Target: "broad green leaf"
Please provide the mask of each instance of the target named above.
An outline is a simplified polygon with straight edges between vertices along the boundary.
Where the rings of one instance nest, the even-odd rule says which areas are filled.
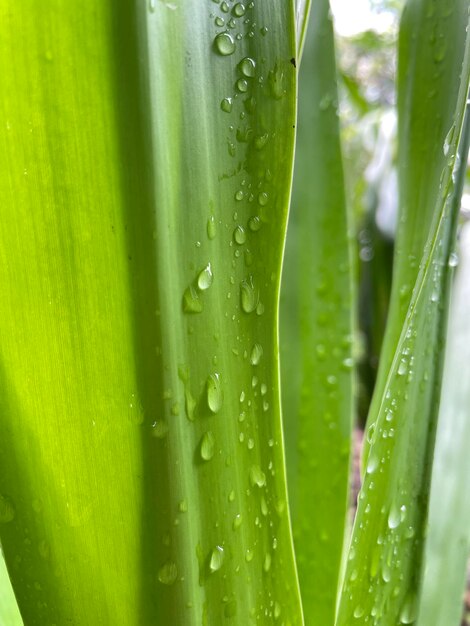
[[[468,0],[408,0],[401,22],[398,55],[398,143],[399,215],[396,234],[393,278],[386,330],[381,352],[376,386],[368,418],[370,424],[378,412],[385,384],[408,309],[419,270],[423,249],[429,238],[435,212],[436,197],[440,194],[441,174],[446,162],[443,146],[452,141],[455,105],[458,94],[468,12]],[[366,442],[363,460],[367,458],[368,442]]]
[[[23,626],[23,623],[16,601],[3,557],[0,548],[0,624],[3,626]]]
[[[462,56],[448,76],[450,85],[459,84],[459,91],[453,102],[454,113],[449,120],[450,134],[444,124],[441,148],[444,159],[435,184],[434,161],[429,166],[429,185],[437,186],[434,213],[429,239],[423,254],[407,314],[388,374],[378,385],[383,391],[376,416],[372,416],[367,434],[370,446],[366,461],[366,472],[360,494],[337,622],[338,626],[347,626],[356,619],[383,626],[414,623],[417,615],[428,502],[430,476],[441,375],[443,338],[445,327],[450,269],[448,262],[453,247],[457,212],[452,201],[452,174],[468,89],[470,49],[466,31],[468,8],[462,4],[436,21],[449,48],[459,47]],[[446,7],[431,2],[421,3],[412,0],[408,3],[402,29],[414,28],[434,18],[435,14],[431,9],[442,10]],[[445,120],[444,112],[431,97],[422,106],[421,115]],[[434,75],[439,74],[441,59],[432,56],[427,71]],[[405,138],[403,131],[400,136],[403,151]],[[423,186],[423,182],[417,179],[416,186]],[[415,76],[416,85],[420,85],[420,78]],[[406,58],[401,57],[402,70]],[[423,45],[427,45],[428,39],[422,39]],[[399,114],[408,116],[401,108]]]
[[[287,455],[288,481],[297,561],[306,623],[313,625],[333,624],[338,580],[348,501],[349,452],[352,417],[352,369],[351,346],[352,322],[352,294],[349,249],[337,110],[337,89],[333,34],[328,0],[319,0],[313,3],[301,72],[299,118],[293,199],[289,227],[283,283],[281,318],[283,407]]]
[[[431,487],[429,511],[429,528],[426,539],[425,561],[426,566],[422,583],[418,622],[419,626],[459,626],[462,608],[462,594],[465,587],[468,556],[470,552],[470,496],[468,482],[470,471],[470,421],[469,417],[470,395],[470,378],[465,375],[465,367],[470,361],[470,224],[466,223],[462,229],[460,238],[459,265],[455,282],[452,289],[442,387]],[[467,115],[464,138],[459,153],[461,158],[454,200],[459,206],[466,167],[470,136],[470,123]],[[456,265],[457,256],[453,254],[451,264]]]
[[[0,228],[0,280],[3,291],[0,307],[0,492],[2,500],[1,538],[21,612],[27,626],[70,623],[89,626],[162,624],[181,625],[302,623],[287,507],[279,402],[277,312],[280,269],[292,167],[295,114],[295,38],[293,2],[276,1],[234,5],[197,0],[130,2],[15,2],[7,0],[0,5],[0,69],[1,83],[0,192],[3,210]]]

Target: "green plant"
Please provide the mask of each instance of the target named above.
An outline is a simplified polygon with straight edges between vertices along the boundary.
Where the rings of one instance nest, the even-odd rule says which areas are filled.
[[[352,227],[343,186],[333,37],[328,0],[313,0],[310,30],[306,30],[309,2],[176,0],[22,3],[0,4],[0,64],[3,131],[0,140],[0,192],[5,208],[0,226],[0,368],[0,539],[21,619],[4,570],[0,570],[0,620],[7,625],[151,625],[282,624],[286,626],[368,623],[384,626],[416,622],[418,605],[432,595],[426,580],[421,584],[428,496],[451,269],[446,264],[453,249],[461,188],[453,192],[453,172],[469,81],[468,7],[465,1],[408,0],[401,34],[399,84],[401,207],[390,318],[369,423],[366,471],[348,556],[347,489],[353,394],[354,295],[351,251]],[[287,242],[282,328],[284,428],[280,416],[278,321],[279,287],[293,165],[297,70],[305,36],[299,136],[291,229]],[[284,463],[285,436],[290,497],[288,502]],[[291,535],[291,513],[300,590]]]

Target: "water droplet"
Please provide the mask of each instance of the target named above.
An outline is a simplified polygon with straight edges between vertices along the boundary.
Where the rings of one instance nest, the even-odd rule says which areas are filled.
[[[5,495],[0,494],[0,523],[7,523],[12,521],[15,517],[16,512],[14,504],[11,498]]]
[[[260,229],[261,225],[260,218],[257,216],[253,216],[249,219],[248,224],[249,227],[252,232],[256,232]]]
[[[409,592],[406,597],[400,613],[400,620],[402,624],[412,624],[416,620],[417,616],[417,600],[416,593],[412,592]]]
[[[362,617],[364,614],[364,609],[361,605],[357,605],[355,609],[353,614],[354,618],[358,619]]]
[[[233,235],[235,242],[240,245],[244,244],[246,241],[246,233],[244,229],[241,225],[238,225],[235,229]]]
[[[263,569],[266,573],[270,570],[272,561],[272,558],[270,552],[266,553],[263,565]]]
[[[267,203],[269,198],[268,194],[265,192],[261,192],[258,196],[258,202],[260,206],[266,206]]]
[[[232,98],[228,97],[225,97],[221,102],[220,106],[221,110],[227,113],[230,113],[232,109]]]
[[[269,134],[267,133],[262,134],[264,135],[260,135],[255,138],[254,144],[256,149],[258,150],[262,150],[267,143],[269,138]]]
[[[369,454],[367,466],[366,470],[367,474],[371,474],[375,472],[379,464],[379,459],[373,450]]]
[[[186,313],[198,313],[202,312],[203,308],[203,304],[195,288],[191,284],[185,291],[183,295],[183,311]]]
[[[268,74],[268,82],[271,94],[275,99],[281,99],[285,93],[283,82],[284,80],[284,73],[277,63],[272,71],[271,69]]]
[[[223,17],[217,16],[214,21],[215,25],[218,27],[222,27],[225,25],[225,21]]]
[[[237,80],[236,85],[237,90],[242,93],[246,93],[248,89],[248,83],[246,79],[243,79],[241,78]]]
[[[266,478],[265,474],[258,465],[253,465],[250,469],[250,481],[253,486],[257,486],[260,488],[266,485]]]
[[[448,263],[450,267],[457,267],[458,265],[459,260],[458,255],[454,252],[452,252],[449,257],[449,259]]]
[[[200,455],[203,460],[208,461],[212,459],[214,455],[215,443],[215,439],[213,434],[211,431],[207,431],[203,436],[201,440],[200,449]]]
[[[159,439],[163,439],[167,434],[169,430],[169,429],[168,425],[166,421],[161,419],[154,422],[153,421],[152,428],[152,436]]]
[[[390,509],[388,519],[388,526],[390,529],[394,529],[398,527],[402,520],[402,514],[400,508],[394,502]]]
[[[251,562],[253,559],[254,554],[252,550],[248,549],[247,549],[245,553],[245,559],[247,562]]]
[[[214,40],[214,45],[216,50],[220,55],[225,56],[231,55],[235,52],[236,46],[233,37],[229,33],[225,32],[217,35]]]
[[[447,134],[444,141],[443,150],[444,156],[448,155],[451,144],[452,144],[455,130],[455,124],[452,124],[452,125]]]
[[[408,365],[406,359],[401,359],[399,364],[397,372],[399,376],[402,376],[406,374],[408,369]]]
[[[158,576],[158,581],[163,584],[168,585],[172,585],[176,581],[178,573],[176,564],[172,561],[168,561],[159,569]]]
[[[227,2],[225,1],[223,1],[221,5],[221,10],[226,13],[229,11],[229,6]]]
[[[152,13],[154,13],[156,9],[156,0],[149,0],[149,11]]]
[[[245,77],[250,78],[254,78],[256,69],[256,64],[254,60],[249,57],[245,57],[238,65],[240,71]]]
[[[244,194],[243,190],[238,190],[235,194],[235,200],[239,201],[243,200],[244,196]]]
[[[188,511],[188,505],[186,500],[183,500],[179,502],[178,508],[179,512],[184,513]]]
[[[249,438],[247,444],[248,449],[251,450],[254,448],[255,443],[253,438]]]
[[[210,261],[203,270],[199,273],[197,281],[198,286],[200,290],[206,290],[212,285],[213,279],[213,275]]]
[[[218,571],[222,567],[224,560],[224,550],[222,546],[217,545],[212,551],[209,566],[209,568],[212,573]]]
[[[219,412],[222,406],[223,402],[223,394],[221,386],[221,382],[220,377],[218,373],[214,373],[209,376],[206,383],[207,397],[207,401],[209,409],[215,414]]]
[[[263,355],[263,350],[262,346],[258,343],[255,343],[252,348],[250,359],[251,364],[255,366],[258,365]]]
[[[241,526],[243,519],[241,514],[237,514],[234,519],[233,522],[232,526],[234,530],[238,529]]]
[[[251,313],[257,308],[259,300],[259,295],[258,291],[255,287],[253,281],[253,277],[250,275],[247,279],[242,281],[240,285],[240,294],[241,306],[243,310],[247,313]]]
[[[233,9],[233,14],[237,17],[241,17],[245,14],[246,10],[244,4],[240,3],[236,3]]]

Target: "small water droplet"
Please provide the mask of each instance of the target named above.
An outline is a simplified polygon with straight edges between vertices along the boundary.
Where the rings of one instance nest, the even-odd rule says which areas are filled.
[[[258,202],[260,206],[266,206],[267,203],[269,198],[268,194],[265,192],[261,192],[258,196]]]
[[[257,486],[260,488],[266,485],[266,476],[265,474],[258,465],[253,465],[250,469],[249,475],[251,484],[253,486]]]
[[[166,421],[162,419],[153,422],[152,427],[152,436],[159,439],[163,439],[168,433],[169,427]]]
[[[209,376],[206,383],[207,397],[207,401],[209,409],[215,414],[219,412],[222,406],[223,402],[223,394],[222,390],[220,377],[218,373],[214,373]]]
[[[245,57],[238,65],[240,71],[244,76],[248,78],[252,78],[255,76],[256,68],[256,64],[253,59],[249,57]]]
[[[232,526],[234,530],[238,529],[241,526],[243,519],[241,514],[237,514],[234,519],[233,522]]]
[[[253,281],[253,277],[250,275],[247,279],[243,280],[240,285],[240,294],[241,306],[244,312],[251,313],[257,308],[259,300],[259,294],[257,289],[254,285]]]
[[[240,3],[236,3],[233,9],[233,14],[237,17],[241,17],[244,15],[245,15],[246,10],[244,4]]]
[[[172,561],[168,561],[158,570],[158,581],[163,584],[170,585],[174,584],[177,578],[178,573],[176,564]]]
[[[246,79],[241,78],[237,80],[236,85],[237,90],[242,93],[246,93],[248,89],[248,83]]]
[[[191,285],[184,291],[183,298],[183,311],[186,313],[201,313],[203,309],[203,304],[195,288]]]
[[[228,97],[225,97],[221,102],[220,106],[221,110],[229,114],[232,110],[232,98]]]
[[[212,269],[210,261],[206,266],[206,267],[201,270],[198,276],[197,282],[198,286],[201,291],[209,289],[213,282],[213,276]]]
[[[388,519],[388,526],[390,529],[394,529],[398,527],[402,520],[402,513],[399,507],[394,502],[390,509]]]
[[[214,45],[216,50],[220,55],[225,56],[231,55],[235,52],[236,46],[233,38],[228,32],[224,32],[217,35],[214,40]]]
[[[270,552],[266,553],[263,565],[263,569],[266,573],[270,570],[272,561],[272,558]]]
[[[417,615],[417,598],[415,592],[409,592],[406,597],[400,613],[400,620],[402,624],[411,624],[416,621]]]
[[[248,224],[249,227],[252,232],[257,232],[260,228],[261,226],[261,222],[259,217],[257,216],[253,216],[249,219]]]
[[[259,343],[255,343],[252,348],[251,353],[250,360],[251,364],[255,366],[258,365],[263,355],[263,349],[262,347]]]
[[[448,263],[450,267],[457,267],[458,265],[459,260],[458,255],[454,252],[452,252],[449,257],[449,259]]]
[[[241,225],[238,225],[235,229],[233,235],[235,242],[240,245],[244,244],[246,241],[246,233],[244,229]]]
[[[201,457],[204,461],[208,461],[212,459],[214,455],[215,443],[215,439],[213,434],[211,431],[207,431],[202,437],[200,447],[200,453]]]
[[[452,125],[447,134],[444,141],[443,150],[444,156],[448,155],[451,144],[452,144],[455,130],[455,124],[452,124]]]
[[[406,374],[408,370],[408,364],[406,360],[407,359],[401,359],[399,364],[397,372],[399,376],[402,376]]]
[[[212,573],[218,571],[222,567],[224,560],[224,550],[222,546],[218,545],[213,548],[210,559],[209,568]]]
[[[245,553],[245,559],[247,562],[251,562],[253,559],[254,554],[252,550],[251,549],[247,549]]]
[[[181,500],[179,503],[178,508],[179,512],[184,513],[188,511],[188,505],[186,500]]]

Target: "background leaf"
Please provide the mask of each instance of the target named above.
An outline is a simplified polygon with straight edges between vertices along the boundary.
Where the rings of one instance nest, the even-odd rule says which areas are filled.
[[[347,218],[337,112],[338,107],[333,33],[328,0],[313,2],[301,71],[298,130],[293,197],[283,278],[281,328],[282,350],[282,383],[289,491],[296,553],[306,624],[332,624],[334,619],[338,578],[348,502],[349,451],[352,420],[352,290]]]

